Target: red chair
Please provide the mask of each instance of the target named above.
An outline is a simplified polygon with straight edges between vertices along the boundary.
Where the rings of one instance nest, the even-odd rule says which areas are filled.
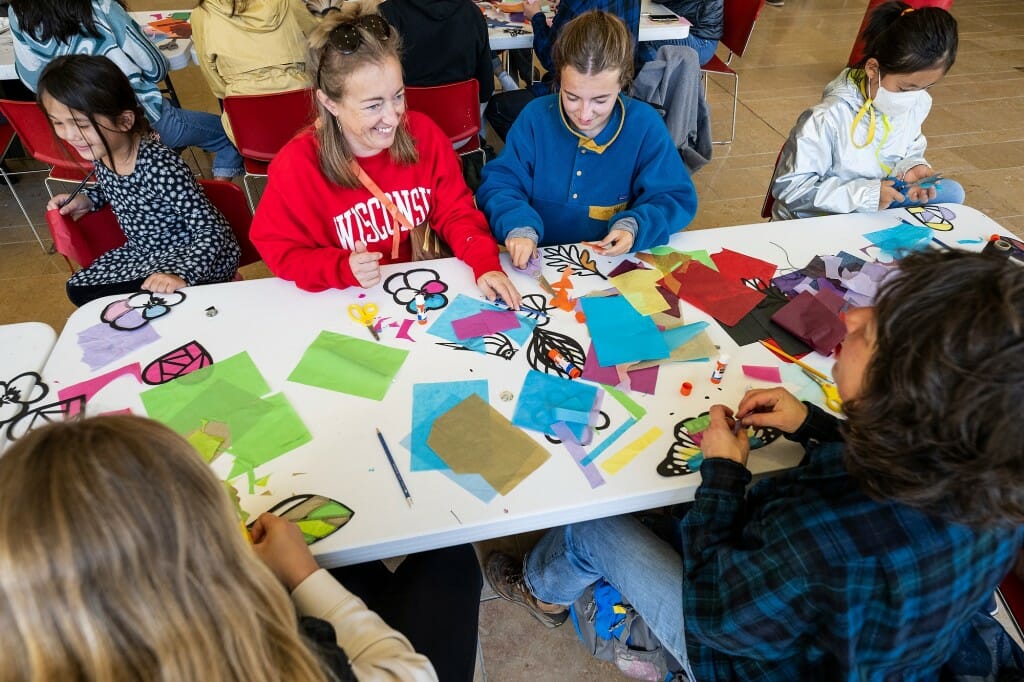
[[[245,174],[243,182],[250,209],[255,211],[255,203],[250,183],[251,178],[266,177],[269,164],[279,150],[299,132],[313,123],[316,118],[313,89],[308,88],[280,93],[251,95],[234,95],[224,98],[223,105],[235,138],[235,144],[244,160]]]
[[[778,168],[778,165],[781,158],[782,150],[781,148],[780,151],[776,159],[772,174],[761,210],[761,217],[771,219],[772,217],[772,210],[775,200],[775,199],[772,193],[772,189]]]
[[[225,181],[201,179],[199,182],[211,203],[221,212],[228,221],[241,249],[239,267],[251,264],[260,261],[261,257],[251,241],[249,235],[252,219],[252,215],[246,195],[239,186],[231,182]]]
[[[471,153],[484,153],[480,145],[479,134],[482,128],[479,95],[479,84],[474,78],[464,81],[436,86],[406,87],[405,94],[408,109],[426,114],[437,124],[451,141],[461,157]]]
[[[764,0],[724,0],[723,34],[720,43],[730,50],[724,62],[716,55],[701,67],[705,77],[705,98],[707,94],[707,76],[712,74],[731,76],[734,80],[734,99],[730,139],[716,142],[714,144],[727,144],[732,142],[735,136],[738,96],[739,75],[730,67],[733,56],[743,56],[760,12],[764,4]]]
[[[853,67],[857,65],[863,58],[863,53],[864,43],[861,36],[869,21],[871,15],[877,6],[888,0],[870,0],[860,27],[857,32],[855,43],[851,51],[848,61],[848,66]],[[948,11],[954,0],[903,0],[914,9],[928,6],[931,7],[939,7]]]
[[[0,100],[0,112],[6,117],[17,134],[25,150],[35,159],[49,166],[49,174],[45,181],[48,192],[52,198],[54,193],[49,183],[53,181],[79,183],[92,171],[93,164],[82,157],[69,145],[58,139],[54,134],[46,115],[35,102]]]

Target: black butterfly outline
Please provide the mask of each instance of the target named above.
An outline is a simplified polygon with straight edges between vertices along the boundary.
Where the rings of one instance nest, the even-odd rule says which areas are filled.
[[[691,420],[707,416],[709,412],[705,411],[696,417],[687,417],[676,424],[673,431],[675,440],[668,450],[665,457],[657,466],[657,473],[664,477],[674,477],[695,473],[699,470],[690,467],[689,460],[684,459],[681,455],[682,449],[701,449],[684,425]],[[782,435],[781,431],[768,427],[752,427],[751,437],[752,441],[752,449],[763,447],[776,440]]]
[[[6,381],[0,381],[0,428],[7,424],[16,420],[29,410],[31,405],[40,401],[49,393],[49,386],[43,382],[40,375],[36,372],[28,371],[15,376]]]

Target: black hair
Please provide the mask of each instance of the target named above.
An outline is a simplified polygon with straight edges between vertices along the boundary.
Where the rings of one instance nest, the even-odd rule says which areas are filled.
[[[891,73],[904,74],[940,67],[946,72],[951,68],[955,60],[958,46],[958,36],[957,23],[950,13],[939,7],[925,7],[914,9],[904,2],[894,1],[877,6],[861,36],[865,45],[863,58],[858,65],[862,69],[868,58],[876,58],[883,75]]]
[[[873,498],[906,504],[929,514],[974,527],[1015,526],[1024,523],[1024,457],[1021,450],[1024,434],[1020,408],[1024,401],[1024,267],[1009,260],[978,253],[929,251],[912,254],[900,261],[898,272],[884,282],[875,304],[875,342],[861,397],[846,401],[844,462],[848,471]]]
[[[43,96],[47,95],[68,107],[85,115],[100,135],[112,166],[115,162],[104,131],[105,127],[98,122],[97,115],[116,121],[127,111],[134,113],[134,122],[127,134],[140,136],[151,133],[151,127],[128,79],[116,64],[106,57],[85,55],[66,55],[55,58],[44,69],[37,84],[37,103],[44,112]]]
[[[69,43],[73,37],[84,33],[95,38],[102,37],[96,27],[92,0],[10,0],[10,8],[16,15],[20,31],[40,42],[45,42],[54,39],[61,43]],[[113,0],[126,9],[125,0]]]

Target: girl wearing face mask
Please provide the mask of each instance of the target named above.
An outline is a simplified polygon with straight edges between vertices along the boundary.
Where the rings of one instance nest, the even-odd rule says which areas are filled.
[[[931,96],[925,91],[940,80],[954,63],[958,41],[956,20],[946,11],[936,7],[912,8],[902,2],[890,2],[877,7],[864,33],[866,58],[857,66],[845,70],[826,87],[822,101],[801,115],[782,150],[772,185],[773,219],[789,219],[850,212],[866,212],[924,203],[964,203],[964,191],[960,184],[945,178],[934,185],[926,180],[937,173],[924,158],[926,143],[921,127],[931,108]]]

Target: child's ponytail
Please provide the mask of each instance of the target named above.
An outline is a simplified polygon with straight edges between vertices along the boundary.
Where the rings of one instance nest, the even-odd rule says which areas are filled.
[[[905,74],[939,67],[947,72],[955,61],[958,45],[957,22],[946,10],[936,7],[924,7],[917,9],[897,0],[879,5],[874,11],[862,35],[865,46],[862,59],[858,66],[862,68],[868,58],[876,58],[883,74],[896,73]]]

